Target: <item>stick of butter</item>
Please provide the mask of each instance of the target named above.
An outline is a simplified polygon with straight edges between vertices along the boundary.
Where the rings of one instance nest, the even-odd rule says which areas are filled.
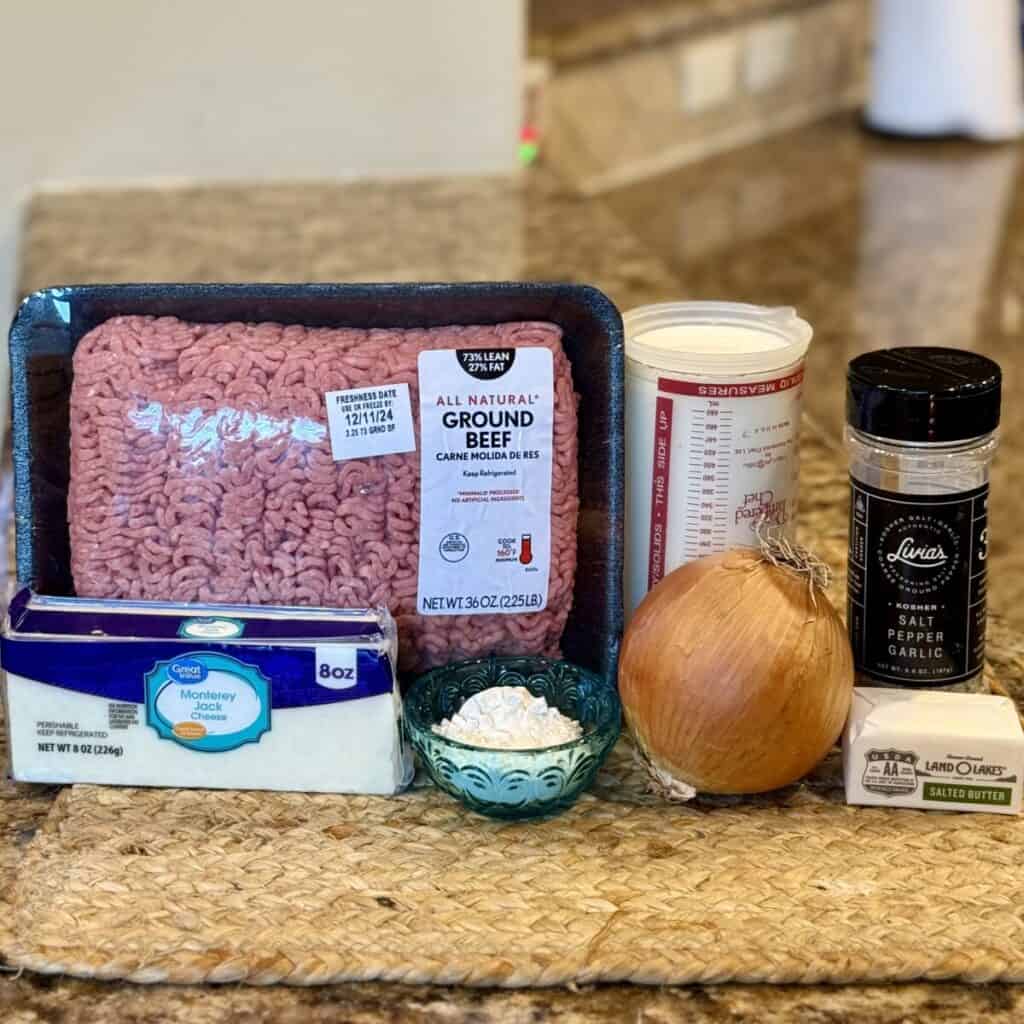
[[[1024,767],[1024,733],[1014,703],[1006,697],[982,694],[920,690],[857,687],[844,736],[843,757],[846,801],[853,804],[1016,814],[1021,810]]]

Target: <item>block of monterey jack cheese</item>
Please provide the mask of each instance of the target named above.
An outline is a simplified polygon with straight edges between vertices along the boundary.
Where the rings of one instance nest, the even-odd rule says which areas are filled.
[[[12,775],[17,781],[393,794],[411,777],[411,760],[403,738],[400,696],[396,679],[397,640],[394,621],[385,609],[359,611],[46,597],[22,589],[11,603],[2,636]]]

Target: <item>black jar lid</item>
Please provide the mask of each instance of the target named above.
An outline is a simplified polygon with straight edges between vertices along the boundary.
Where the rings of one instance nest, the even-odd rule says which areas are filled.
[[[997,427],[1000,415],[1001,369],[995,361],[973,352],[941,347],[900,347],[867,353],[853,359],[848,366],[846,413],[848,423],[856,430],[882,438],[908,442],[951,443],[985,435]]]

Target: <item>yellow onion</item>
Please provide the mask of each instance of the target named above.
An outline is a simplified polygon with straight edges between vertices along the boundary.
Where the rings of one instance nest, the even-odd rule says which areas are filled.
[[[853,684],[852,653],[842,621],[823,591],[829,579],[825,567],[807,553],[777,540],[763,543],[762,550],[736,549],[694,561],[675,570],[650,591],[633,616],[624,639],[619,666],[619,689],[627,721],[658,788],[669,796],[687,798],[695,792],[738,794],[768,791],[797,781],[820,761],[836,741],[849,710]]]

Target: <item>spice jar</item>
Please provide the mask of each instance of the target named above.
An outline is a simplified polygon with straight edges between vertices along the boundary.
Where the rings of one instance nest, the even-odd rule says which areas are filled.
[[[976,353],[937,347],[906,347],[871,352],[853,359],[848,367],[846,440],[850,461],[851,489],[848,589],[848,620],[858,677],[875,685],[980,689],[985,642],[989,467],[996,448],[1002,374],[997,363]]]

